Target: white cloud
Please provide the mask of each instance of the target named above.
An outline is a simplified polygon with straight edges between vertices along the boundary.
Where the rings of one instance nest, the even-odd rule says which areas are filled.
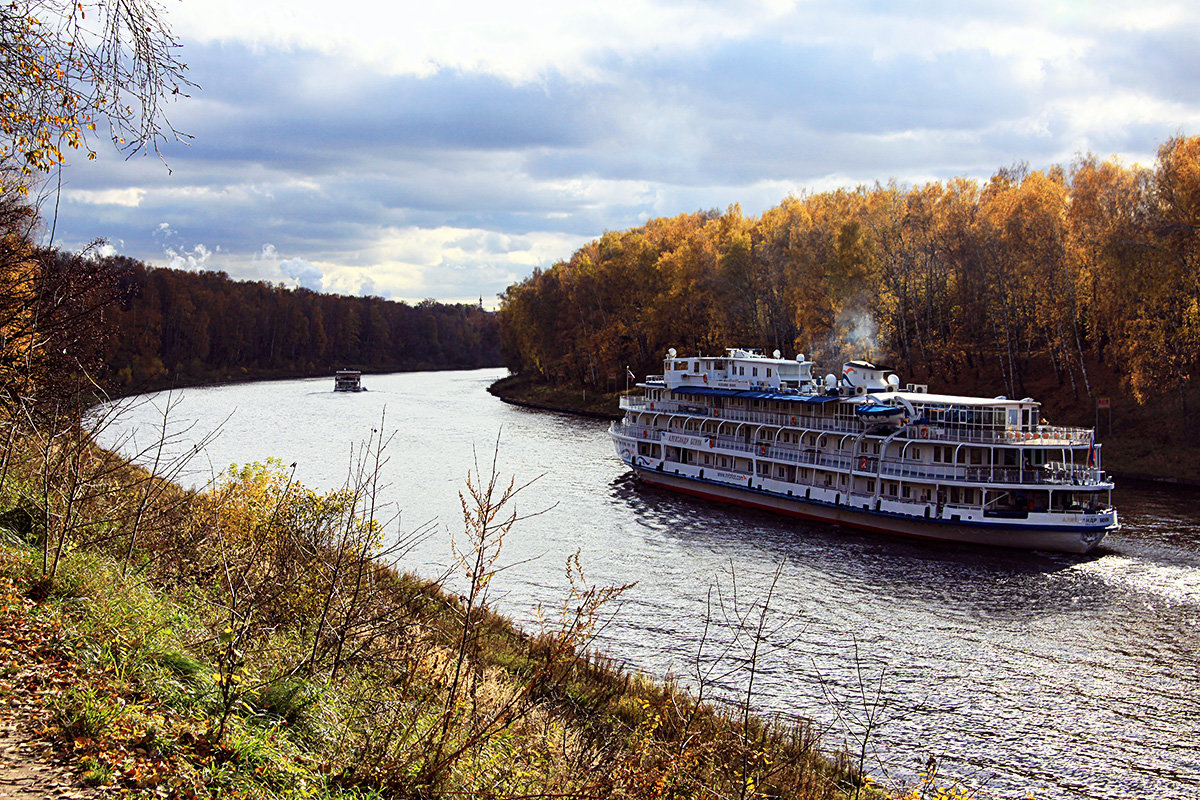
[[[756,215],[789,195],[894,179],[912,184],[964,174],[979,178],[1017,160],[1039,169],[1088,150],[1141,161],[1175,133],[1200,133],[1200,105],[1194,90],[1199,7],[1173,1],[1134,6],[1103,0],[1083,5],[1021,0],[1002,6],[947,0],[920,5],[777,0],[582,2],[352,2],[209,0],[172,5],[169,14],[201,90],[171,115],[196,140],[169,153],[170,175],[153,159],[101,159],[74,167],[56,239],[83,244],[98,236],[125,242],[128,254],[159,264],[224,270],[232,276],[404,299],[491,300],[506,285],[563,258],[592,237],[655,217],[737,204]]]
[[[133,208],[139,206],[146,193],[144,189],[138,188],[122,188],[120,189],[103,189],[99,190],[77,189],[68,189],[63,192],[64,199],[72,202],[90,205],[109,205]]]
[[[324,276],[321,269],[302,258],[283,259],[279,264],[279,270],[285,275],[290,278],[299,286],[315,291],[323,291],[324,285]]]
[[[209,0],[203,3],[186,3],[172,9],[172,18],[179,34],[205,42],[239,40],[262,48],[309,49],[366,63],[385,73],[427,76],[444,69],[491,73],[516,81],[535,81],[548,71],[591,79],[605,71],[598,61],[612,53],[644,53],[658,48],[697,47],[705,42],[736,37],[767,25],[791,9],[787,3],[680,3],[627,0],[617,7],[606,0],[533,0],[499,3],[488,0],[450,0],[438,3],[386,0],[361,0],[351,4],[304,0],[246,3],[241,0]]]
[[[167,266],[172,269],[195,271],[205,270],[209,268],[208,263],[213,254],[205,244],[199,243],[190,248],[177,249],[172,247],[164,247],[164,254],[168,259]]]
[[[1121,129],[1131,124],[1159,127],[1181,126],[1186,129],[1200,132],[1200,107],[1176,102],[1171,102],[1127,90],[1116,90],[1107,93],[1078,98],[1068,98],[1057,101],[1050,107],[1057,116],[1066,122],[1074,133],[1079,136],[1089,135],[1098,136]]]

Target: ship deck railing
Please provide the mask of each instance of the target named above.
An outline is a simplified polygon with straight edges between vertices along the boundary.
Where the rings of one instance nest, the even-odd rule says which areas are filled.
[[[834,454],[815,449],[750,442],[727,435],[712,435],[693,430],[663,429],[612,422],[612,432],[649,443],[659,443],[663,432],[711,440],[713,453],[733,452],[774,462],[792,464],[803,467],[820,467],[877,478],[931,482],[993,484],[1019,486],[1100,486],[1109,482],[1103,470],[1091,467],[1060,463],[1023,467],[939,464],[864,455]]]
[[[1027,431],[1008,427],[1003,429],[943,422],[925,423],[917,421],[904,426],[897,435],[899,439],[944,441],[951,443],[994,444],[1018,446],[1024,444],[1039,445],[1082,446],[1092,442],[1092,430],[1078,427],[1047,425],[1032,426]],[[855,418],[823,417],[801,413],[787,414],[779,412],[751,411],[721,407],[715,417],[710,407],[669,400],[649,400],[643,395],[627,395],[620,398],[620,408],[633,411],[692,415],[700,418],[812,430],[837,432],[853,435],[862,432],[861,422]]]

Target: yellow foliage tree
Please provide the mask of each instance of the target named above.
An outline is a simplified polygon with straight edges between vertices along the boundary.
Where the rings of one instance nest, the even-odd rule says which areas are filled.
[[[1141,402],[1152,396],[1176,391],[1182,412],[1186,412],[1186,388],[1193,377],[1200,373],[1200,137],[1175,137],[1161,146],[1145,224],[1146,248],[1138,266],[1136,290],[1139,301],[1128,324],[1126,353],[1130,371],[1129,379],[1136,398]]]
[[[36,350],[36,299],[39,271],[30,242],[29,229],[34,219],[34,213],[7,184],[0,182],[0,388],[8,397],[3,398],[6,402],[27,392],[26,384],[31,372],[29,362]]]
[[[985,184],[965,177],[906,189],[893,184],[790,197],[753,220],[737,207],[655,220],[627,232],[612,232],[579,250],[570,260],[509,288],[499,316],[511,366],[586,384],[629,363],[652,373],[668,346],[714,354],[731,345],[806,352],[825,364],[847,357],[898,358],[914,374],[1001,383],[1009,396],[1026,395],[1025,381],[1049,373],[1078,400],[1104,389],[1111,375],[1094,367],[1096,357],[1115,368],[1138,401],[1177,391],[1181,405],[1200,370],[1200,137],[1178,137],[1163,145],[1154,171],[1085,156],[1072,167],[1031,171],[1024,163],[1001,169]]]
[[[177,46],[154,0],[10,0],[0,7],[0,167],[27,175],[62,165],[67,151],[82,148],[94,157],[86,142],[99,124],[105,124],[116,147],[129,154],[149,146],[157,152],[159,141],[177,134],[165,117],[162,101],[190,86],[184,77],[185,65],[177,59]]]

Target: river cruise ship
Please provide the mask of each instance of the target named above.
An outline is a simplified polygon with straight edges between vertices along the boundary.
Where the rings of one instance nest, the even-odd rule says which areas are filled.
[[[361,384],[361,372],[356,370],[350,370],[346,369],[336,371],[335,375],[334,392],[358,392],[365,391]]]
[[[1045,424],[1037,401],[929,393],[927,385],[903,385],[894,371],[865,361],[844,363],[840,376],[813,377],[813,363],[800,354],[793,360],[745,349],[729,349],[724,356],[678,357],[672,348],[664,363],[664,372],[637,384],[641,393],[622,396],[623,420],[611,424],[610,433],[619,457],[646,483],[689,494],[841,526],[935,540],[1074,553],[1088,552],[1119,524],[1111,503],[1112,479],[1101,470],[1101,448],[1091,430]]]

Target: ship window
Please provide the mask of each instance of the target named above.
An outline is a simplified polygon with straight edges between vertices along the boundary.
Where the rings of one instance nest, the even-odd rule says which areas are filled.
[[[772,373],[771,368],[766,368],[766,377],[770,378],[771,376],[772,378]]]
[[[704,464],[706,465],[710,464],[710,455],[706,453],[705,452],[703,459]]]
[[[847,476],[844,474],[842,474],[839,481],[841,485],[845,485],[847,481]]]
[[[912,452],[912,457],[911,455],[912,460],[921,460],[921,452],[920,448],[913,448],[911,452]]]
[[[907,499],[911,499],[911,487],[907,485],[902,487],[902,491],[901,493],[903,498]]]
[[[753,366],[752,370],[752,374],[753,378],[758,376],[758,368]]]
[[[866,483],[866,491],[870,493],[875,491],[875,479],[868,479]]]
[[[970,453],[970,463],[974,465],[978,465],[982,463],[982,452],[980,448],[971,448]]]
[[[782,466],[777,466],[777,477],[782,478],[785,476],[785,468]]]
[[[740,366],[739,366],[738,370],[738,374],[740,375],[744,375],[745,374],[744,367]]]

